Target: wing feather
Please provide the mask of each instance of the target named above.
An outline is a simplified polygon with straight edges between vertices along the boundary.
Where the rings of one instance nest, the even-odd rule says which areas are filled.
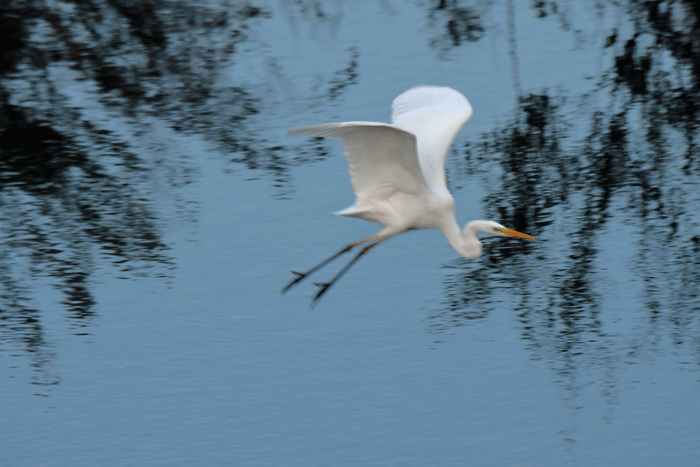
[[[447,87],[419,86],[408,90],[396,98],[392,105],[392,122],[394,126],[416,135],[418,159],[423,173],[428,184],[434,190],[447,189],[445,177],[445,160],[448,152],[456,136],[473,114],[473,110],[468,100],[459,92]]]
[[[376,201],[386,201],[394,194],[399,192],[417,195],[429,189],[419,163],[416,148],[416,138],[412,133],[388,124],[372,122],[348,122],[325,124],[301,128],[288,131],[287,135],[300,134],[324,137],[339,137],[343,143],[346,157],[348,161],[353,189],[357,196],[356,206],[371,205]]]

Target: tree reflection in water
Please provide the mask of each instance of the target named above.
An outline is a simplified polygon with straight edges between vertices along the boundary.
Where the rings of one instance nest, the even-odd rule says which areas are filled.
[[[466,147],[463,166],[476,171],[488,193],[484,200],[485,215],[546,240],[530,246],[490,243],[488,258],[479,264],[458,261],[445,281],[446,309],[433,313],[430,323],[437,332],[485,317],[498,300],[514,300],[523,335],[535,355],[550,354],[564,375],[583,363],[616,362],[652,351],[664,332],[700,359],[697,342],[700,304],[700,240],[696,208],[699,202],[698,125],[700,121],[700,70],[699,9],[694,2],[625,2],[619,6],[599,6],[599,18],[629,14],[625,32],[615,27],[607,33],[600,53],[612,65],[600,75],[595,89],[586,95],[563,98],[564,92],[547,90],[521,97],[513,118],[482,137],[480,143]],[[607,275],[599,266],[604,261],[613,265],[610,270],[625,271],[621,280],[628,281],[629,268],[642,285],[643,300],[622,311],[646,324],[632,335],[616,336],[606,331],[601,314]],[[635,242],[632,264],[620,264],[615,249],[600,239],[612,232],[619,245]],[[557,2],[538,2],[543,17],[564,12]],[[490,174],[501,174],[496,180]]]
[[[32,355],[37,384],[55,384],[56,378],[42,369],[52,358],[42,325],[41,315],[34,305],[34,290],[47,281],[61,292],[70,323],[82,334],[96,311],[91,285],[98,259],[110,261],[124,277],[145,275],[165,276],[174,265],[162,236],[162,227],[169,217],[187,217],[187,203],[180,200],[176,189],[189,182],[192,169],[186,157],[152,135],[159,129],[155,116],[176,130],[209,131],[223,144],[243,145],[225,129],[255,112],[254,100],[245,90],[234,88],[216,94],[222,112],[212,112],[210,100],[215,95],[216,72],[223,67],[238,43],[245,40],[247,21],[266,12],[248,5],[208,10],[185,2],[99,0],[62,3],[53,7],[33,0],[11,0],[0,5],[0,24],[7,40],[2,42],[0,73],[0,271],[0,346],[4,349],[23,349]],[[78,97],[61,86],[81,87]]]
[[[177,189],[191,180],[192,164],[146,135],[160,124],[175,133],[199,133],[232,154],[232,161],[267,177],[280,188],[289,185],[290,168],[328,157],[325,144],[310,139],[289,152],[249,128],[251,118],[263,110],[262,91],[241,85],[221,86],[216,79],[246,42],[251,44],[251,23],[272,13],[249,2],[218,2],[216,6],[158,0],[107,0],[65,1],[53,8],[37,0],[6,0],[0,6],[0,27],[5,38],[0,47],[0,346],[30,352],[39,368],[52,358],[32,292],[46,279],[59,290],[72,326],[84,328],[96,311],[91,285],[99,259],[106,258],[123,273],[165,275],[174,264],[163,238],[164,209],[175,216],[188,203],[178,199]],[[700,117],[700,6],[691,1],[628,1],[592,6],[599,20],[601,63],[608,63],[591,93],[573,96],[568,90],[518,90],[517,106],[505,123],[466,148],[460,164],[472,171],[487,189],[484,215],[545,239],[537,245],[490,242],[487,255],[479,263],[460,261],[453,263],[445,281],[446,307],[430,316],[431,327],[439,332],[486,316],[503,297],[514,296],[522,334],[537,356],[552,354],[564,373],[588,353],[595,362],[605,361],[606,348],[626,346],[634,356],[649,351],[666,332],[680,345],[697,345],[700,268],[698,220],[692,206],[698,206],[698,125]],[[620,344],[602,326],[603,276],[598,264],[612,253],[601,237],[624,228],[625,243],[635,242],[634,264],[627,264],[642,284],[644,310],[629,310],[643,316],[647,327]],[[492,33],[484,17],[494,2],[429,1],[425,4],[428,41],[438,57]],[[318,105],[332,101],[358,82],[362,50],[354,45],[347,49],[347,63],[318,86]],[[343,19],[339,8],[329,13],[320,1],[292,0],[280,2],[293,30],[297,20],[336,26]],[[538,18],[556,17],[562,29],[582,37],[569,2],[531,1],[530,10]],[[271,83],[287,79],[273,59],[266,65]],[[66,83],[80,87],[81,102],[59,88]],[[511,53],[516,54],[513,23]]]

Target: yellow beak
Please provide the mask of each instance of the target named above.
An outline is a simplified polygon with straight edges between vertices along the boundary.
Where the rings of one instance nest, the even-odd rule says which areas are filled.
[[[531,236],[511,229],[506,228],[502,228],[497,230],[506,235],[513,237],[521,238],[536,241],[536,238]]]

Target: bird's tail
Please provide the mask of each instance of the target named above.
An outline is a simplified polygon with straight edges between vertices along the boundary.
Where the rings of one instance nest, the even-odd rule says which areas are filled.
[[[348,217],[352,217],[357,218],[364,219],[369,212],[369,210],[355,204],[342,210],[333,213],[333,214]]]

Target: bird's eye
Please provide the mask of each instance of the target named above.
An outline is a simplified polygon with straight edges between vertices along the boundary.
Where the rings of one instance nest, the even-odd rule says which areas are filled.
[[[499,232],[503,229],[497,227],[493,229],[495,232]]]

